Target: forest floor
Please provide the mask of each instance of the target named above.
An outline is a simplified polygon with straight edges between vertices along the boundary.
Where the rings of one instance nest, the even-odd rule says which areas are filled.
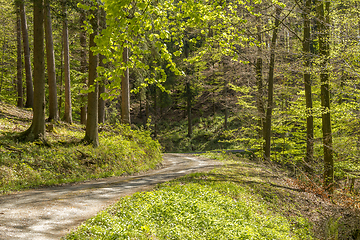
[[[165,154],[163,163],[161,168],[144,173],[125,177],[115,177],[88,181],[75,184],[68,184],[64,186],[44,188],[29,190],[12,194],[0,196],[0,239],[58,239],[63,236],[86,220],[117,201],[120,198],[140,191],[151,190],[156,184],[176,178],[192,172],[199,172],[209,170],[220,163],[203,158],[195,157],[190,155],[172,154]]]
[[[88,218],[93,216],[120,198],[138,191],[148,191],[154,188],[156,184],[176,178],[178,179],[171,181],[184,185],[191,183],[207,185],[217,182],[227,182],[246,189],[259,203],[263,203],[275,214],[279,214],[287,218],[295,229],[307,226],[303,219],[310,223],[311,235],[316,239],[360,239],[360,206],[359,195],[343,191],[344,187],[343,183],[338,184],[335,193],[332,197],[323,192],[315,180],[300,172],[296,173],[275,163],[268,163],[249,157],[239,155],[218,153],[208,155],[204,158],[186,154],[165,154],[161,169],[151,170],[145,173],[119,177],[105,178],[78,183],[66,184],[59,186],[22,191],[0,196],[0,239],[56,239],[68,233],[72,229]],[[0,132],[22,131],[31,123],[32,112],[15,108],[2,104],[0,111]],[[213,167],[217,167],[209,172],[196,175],[184,175],[193,172],[207,171]],[[13,159],[19,149],[9,146],[13,152],[9,156]],[[7,153],[9,149],[4,149],[1,153]],[[221,159],[222,165],[218,164]],[[208,159],[218,159],[213,161]]]
[[[297,180],[291,177],[292,173],[285,169],[272,163],[268,163],[247,158],[240,155],[212,153],[205,156],[210,159],[216,159],[224,164],[210,171],[199,174],[189,174],[183,177],[161,184],[157,189],[161,189],[165,186],[196,184],[203,186],[212,186],[218,183],[227,183],[234,184],[236,189],[225,193],[219,191],[220,193],[231,196],[236,202],[242,199],[231,191],[243,191],[238,189],[246,189],[250,197],[246,201],[250,200],[247,204],[252,205],[251,201],[255,201],[259,205],[264,204],[276,220],[278,215],[287,219],[292,227],[294,239],[340,239],[355,240],[360,239],[360,212],[357,208],[345,204],[345,202],[339,202],[340,198],[345,196],[338,194],[335,194],[333,200],[317,189],[306,188]],[[64,239],[77,239],[86,238],[87,234],[92,234],[92,228],[101,233],[101,227],[107,229],[108,238],[103,239],[111,239],[111,231],[106,227],[106,223],[111,224],[116,224],[102,218],[102,213],[95,218],[90,220],[81,228]],[[176,154],[178,160],[183,158],[184,162],[191,155],[185,154]],[[176,222],[172,222],[176,228],[181,228]],[[147,235],[143,235],[144,239],[153,239]],[[102,236],[94,234],[91,239]],[[132,206],[133,202],[130,206],[125,204],[124,209]],[[160,236],[155,239],[168,239]],[[191,237],[183,238],[174,238],[179,239],[191,239]],[[115,212],[110,207],[108,212]],[[254,207],[253,212],[260,211]],[[157,235],[156,229],[152,236]],[[127,215],[127,212],[121,212],[121,214]],[[168,206],[165,205],[160,207],[166,208]],[[262,218],[268,218],[265,214]],[[139,238],[135,235],[134,240]],[[272,238],[275,239],[284,239],[282,238]],[[127,221],[131,222],[132,218]]]

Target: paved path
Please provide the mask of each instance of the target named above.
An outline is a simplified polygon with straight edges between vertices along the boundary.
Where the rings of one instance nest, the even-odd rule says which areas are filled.
[[[139,191],[149,190],[157,184],[163,182],[179,177],[192,172],[208,171],[221,163],[187,154],[164,154],[163,168],[156,170],[152,170],[148,172],[137,176],[115,177],[104,179],[88,181],[83,183],[25,191],[10,195],[0,196],[0,239],[24,239],[28,240],[33,239],[39,240],[48,239],[58,239],[67,234],[72,229],[78,226],[84,221],[118,200],[119,198],[133,193]]]

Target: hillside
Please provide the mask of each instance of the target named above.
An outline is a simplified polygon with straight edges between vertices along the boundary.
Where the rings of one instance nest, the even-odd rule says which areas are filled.
[[[77,124],[70,125],[60,122],[53,124],[47,124],[46,143],[40,141],[34,142],[19,142],[16,137],[18,133],[27,129],[31,123],[32,115],[30,111],[20,109],[4,103],[0,103],[0,193],[5,193],[16,190],[81,181],[89,179],[123,175],[155,168],[162,160],[160,146],[158,142],[151,139],[149,131],[131,130],[128,126],[119,125],[111,127],[106,125],[102,126],[100,136],[100,145],[97,149],[85,144],[81,141],[84,136],[84,126]]]

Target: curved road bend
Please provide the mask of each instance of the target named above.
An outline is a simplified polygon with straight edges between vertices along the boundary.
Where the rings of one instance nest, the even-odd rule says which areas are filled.
[[[116,201],[121,197],[132,194],[139,191],[149,190],[159,183],[171,180],[189,173],[196,172],[206,171],[222,164],[221,163],[211,160],[187,154],[164,154],[163,168],[156,170],[152,170],[141,175],[121,177],[115,177],[104,179],[87,181],[87,182],[56,187],[52,187],[26,191],[8,195],[0,196],[0,239],[24,239],[28,240],[33,239],[39,240],[48,239],[58,239],[65,235],[78,226],[83,222]]]

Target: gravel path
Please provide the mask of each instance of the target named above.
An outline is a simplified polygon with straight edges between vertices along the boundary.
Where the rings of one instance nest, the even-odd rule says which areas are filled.
[[[58,239],[65,235],[78,226],[84,221],[118,200],[121,197],[140,191],[150,190],[157,184],[163,182],[179,177],[192,172],[208,171],[221,163],[187,154],[164,154],[163,168],[156,170],[152,170],[141,175],[122,177],[114,177],[105,179],[95,180],[69,185],[25,191],[10,195],[0,196],[0,239],[34,239],[38,240],[49,239]]]

